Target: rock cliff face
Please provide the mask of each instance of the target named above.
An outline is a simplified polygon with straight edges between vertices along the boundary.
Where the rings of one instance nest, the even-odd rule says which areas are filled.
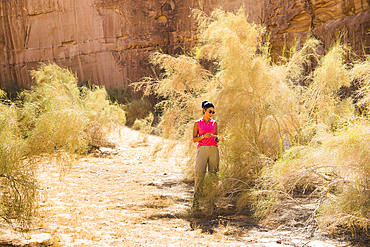
[[[21,85],[29,87],[31,81],[28,70],[36,68],[39,62],[55,61],[59,64],[66,66],[77,72],[80,81],[89,80],[93,83],[102,84],[109,88],[127,86],[130,82],[138,80],[151,72],[148,62],[148,55],[159,48],[168,53],[177,53],[190,46],[194,39],[194,24],[191,15],[191,8],[197,8],[198,0],[187,1],[181,0],[147,0],[143,1],[129,0],[16,0],[12,1],[0,0],[0,82],[2,87],[15,87]],[[222,5],[222,1],[214,0],[205,3],[206,11]],[[241,0],[232,0],[223,5],[231,9],[239,8]],[[252,16],[262,11],[262,3],[253,7]],[[247,4],[252,5],[253,0],[247,0]]]
[[[325,49],[328,49],[333,42],[341,35],[344,42],[350,44],[357,54],[362,55],[365,50],[368,55],[370,52],[370,0],[275,0],[266,0],[265,5],[263,22],[271,33],[272,41],[272,49],[275,54],[281,54],[281,50],[284,45],[290,47],[295,39],[306,39],[309,30],[317,38],[323,42]]]
[[[76,71],[80,81],[89,80],[93,83],[102,84],[109,88],[124,87],[131,83],[152,72],[148,62],[148,55],[159,48],[168,53],[179,53],[196,42],[194,21],[191,16],[191,8],[199,8],[197,0],[25,0],[0,0],[0,87],[30,86],[31,82],[28,70],[36,68],[39,62],[55,61]],[[314,35],[323,41],[327,48],[340,31],[345,31],[344,41],[352,43],[359,54],[370,47],[370,0],[266,0],[262,1],[248,0],[203,0],[203,9],[209,13],[213,8],[221,6],[229,10],[234,10],[244,5],[251,21],[265,24],[272,35],[273,52],[280,53],[283,45],[289,46],[296,37],[305,37],[310,29]]]

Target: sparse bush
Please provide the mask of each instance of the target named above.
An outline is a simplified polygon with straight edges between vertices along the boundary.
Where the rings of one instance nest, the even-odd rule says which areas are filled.
[[[23,93],[24,103],[21,114],[21,125],[24,126],[24,133],[31,145],[35,154],[39,154],[44,153],[51,154],[59,150],[63,150],[72,153],[83,153],[87,152],[90,146],[101,146],[104,142],[105,132],[104,128],[108,127],[112,124],[125,123],[125,116],[123,110],[117,105],[113,105],[108,101],[105,89],[94,86],[90,89],[86,87],[77,88],[77,78],[69,70],[61,68],[54,64],[43,65],[36,71],[32,71],[31,75],[36,82],[31,91],[26,91]]]
[[[81,104],[84,112],[88,120],[88,125],[86,131],[89,138],[89,146],[103,146],[107,144],[106,136],[109,131],[121,124],[125,124],[126,120],[126,115],[122,107],[116,103],[111,103],[108,99],[107,93],[104,88],[101,88],[96,86],[89,90],[86,88],[82,88],[81,97]]]
[[[153,128],[152,125],[154,119],[154,115],[150,112],[148,116],[146,118],[142,119],[136,119],[132,127],[133,129],[138,130],[142,133],[145,134],[149,134],[151,133]]]
[[[125,105],[126,104],[132,101],[132,98],[131,93],[128,87],[123,89],[118,88],[108,89],[107,92],[111,101],[117,103]]]
[[[10,223],[23,229],[27,227],[34,215],[37,205],[37,184],[35,172],[37,158],[41,155],[48,157],[62,153],[73,154],[82,154],[87,152],[91,146],[104,146],[106,130],[119,124],[125,124],[125,112],[117,105],[111,104],[107,99],[107,94],[104,88],[96,87],[88,88],[84,87],[78,88],[76,76],[66,69],[61,68],[54,64],[42,64],[37,71],[32,71],[31,75],[35,83],[31,90],[22,92],[22,103],[19,107],[14,104],[0,105],[0,181],[2,188],[0,207],[0,217]],[[4,91],[0,91],[0,96],[5,97]]]
[[[0,184],[2,188],[2,192],[0,198],[0,216],[13,226],[23,229],[27,227],[32,217],[37,206],[36,195],[36,180],[34,176],[34,162],[29,157],[30,148],[26,140],[23,139],[18,126],[17,112],[18,110],[14,104],[10,106],[0,103]]]
[[[289,58],[278,64],[272,64],[267,42],[262,42],[265,29],[259,25],[248,23],[242,8],[235,15],[216,8],[209,16],[198,10],[193,11],[197,20],[200,45],[189,55],[171,56],[157,52],[151,55],[151,63],[164,71],[158,78],[147,78],[135,86],[147,93],[153,93],[165,99],[157,105],[163,113],[159,126],[165,137],[181,138],[189,144],[188,152],[191,168],[194,164],[195,146],[191,141],[193,122],[201,117],[200,104],[204,98],[215,103],[220,133],[226,135],[227,141],[221,144],[222,159],[219,175],[221,182],[209,187],[211,191],[203,191],[207,198],[218,203],[234,201],[240,209],[251,203],[256,217],[264,217],[279,209],[288,200],[296,201],[296,196],[307,195],[320,199],[312,213],[319,221],[321,225],[334,229],[338,226],[348,227],[354,230],[367,230],[370,221],[368,198],[368,154],[367,135],[369,128],[367,116],[370,86],[370,61],[368,56],[365,61],[353,61],[350,49],[337,43],[326,54],[321,56],[316,52],[321,42],[309,37],[300,50],[293,46]],[[355,83],[360,86],[355,105],[352,96],[341,97],[339,91]],[[200,64],[203,59],[213,62],[212,70],[208,70]],[[362,109],[363,116],[357,116],[356,107]]]
[[[125,105],[124,108],[126,115],[126,123],[128,126],[132,126],[137,118],[138,119],[140,120],[146,118],[152,110],[152,106],[148,100],[144,98],[141,99],[132,101]]]
[[[265,28],[247,22],[242,8],[237,14],[227,13],[217,8],[209,17],[201,11],[195,11],[195,15],[198,21],[200,42],[204,45],[197,47],[194,56],[182,55],[175,57],[155,52],[151,57],[151,62],[164,71],[157,84],[148,79],[139,85],[164,98],[157,107],[161,107],[163,111],[162,121],[159,126],[166,137],[178,138],[183,135],[189,144],[189,153],[193,157],[189,160],[194,161],[195,148],[191,140],[193,124],[195,120],[201,117],[200,104],[204,98],[215,103],[217,113],[215,117],[219,124],[220,132],[226,134],[227,141],[222,144],[223,162],[221,170],[225,180],[221,187],[217,190],[220,198],[231,191],[235,191],[234,196],[252,187],[260,169],[267,160],[276,158],[281,140],[286,135],[288,139],[300,130],[299,110],[293,89],[284,83],[284,68],[270,64],[267,46],[262,45],[262,37]],[[214,61],[215,69],[211,71],[204,68],[199,61],[203,59]]]

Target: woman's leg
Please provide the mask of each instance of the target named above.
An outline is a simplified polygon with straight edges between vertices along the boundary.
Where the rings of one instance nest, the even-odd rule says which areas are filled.
[[[195,178],[194,197],[195,199],[199,199],[199,189],[201,188],[204,178],[206,171],[208,161],[209,147],[205,146],[202,146],[197,149],[196,159],[195,170]]]
[[[208,165],[208,169],[209,173],[214,174],[218,172],[219,168],[219,152],[218,147],[214,146],[210,146],[209,155]]]
[[[214,146],[211,146],[209,152],[208,168],[209,176],[210,174],[212,180],[212,184],[209,185],[212,186],[211,191],[217,191],[218,178],[217,173],[219,170],[219,152],[218,147]],[[208,206],[212,217],[215,212],[216,207],[214,201],[210,201]]]

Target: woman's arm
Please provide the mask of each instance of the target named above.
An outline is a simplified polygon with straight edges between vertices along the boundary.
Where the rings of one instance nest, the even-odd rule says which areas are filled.
[[[195,122],[193,129],[193,142],[198,142],[202,140],[203,138],[203,136],[201,137],[198,136],[198,122]]]

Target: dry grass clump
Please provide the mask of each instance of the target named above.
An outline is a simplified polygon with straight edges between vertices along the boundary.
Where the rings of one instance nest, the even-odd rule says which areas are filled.
[[[35,200],[36,194],[36,181],[34,177],[34,165],[32,159],[26,159],[30,151],[27,141],[23,139],[18,126],[18,120],[17,116],[18,110],[14,104],[10,106],[0,103],[0,183],[1,187],[0,206],[0,217],[10,224],[21,229],[26,228],[35,212],[37,205]]]
[[[348,229],[352,231],[367,231],[369,224],[369,161],[369,134],[370,126],[364,119],[356,119],[351,124],[333,132],[328,129],[323,133],[318,133],[307,146],[298,146],[290,148],[273,166],[265,168],[264,173],[260,179],[261,183],[259,188],[255,190],[254,195],[257,199],[255,204],[257,216],[263,217],[283,206],[286,199],[292,200],[303,195],[309,195],[318,198],[316,208],[311,212],[317,219],[320,225],[332,231]]]
[[[107,94],[104,88],[96,87],[89,89],[85,87],[77,88],[77,78],[69,70],[61,68],[54,64],[42,64],[37,71],[32,71],[31,75],[35,83],[31,90],[22,92],[22,103],[4,105],[0,103],[0,179],[2,190],[1,199],[0,216],[10,223],[19,223],[20,228],[26,228],[35,212],[37,204],[36,181],[34,173],[37,159],[40,155],[47,157],[58,156],[63,153],[72,154],[84,154],[93,146],[100,146],[106,144],[105,131],[112,127],[125,122],[125,113],[118,105],[112,105],[107,99]],[[5,97],[1,90],[0,94]]]
[[[205,99],[215,103],[217,113],[215,117],[219,125],[219,132],[226,136],[226,141],[220,145],[222,161],[218,178],[205,180],[207,184],[204,194],[209,203],[215,202],[222,203],[236,202],[239,209],[251,203],[256,217],[264,217],[279,209],[288,199],[297,202],[296,197],[306,195],[319,199],[312,213],[322,225],[334,229],[338,226],[354,229],[368,229],[368,213],[367,154],[368,112],[370,73],[370,61],[368,57],[363,61],[355,61],[349,48],[337,43],[324,56],[317,53],[321,42],[311,37],[298,49],[298,45],[292,48],[289,59],[283,59],[283,63],[275,64],[271,62],[267,41],[263,41],[265,29],[259,25],[248,23],[242,8],[235,15],[216,8],[209,16],[199,10],[193,11],[197,20],[200,45],[189,55],[171,56],[156,52],[151,57],[151,62],[164,72],[157,78],[146,78],[138,87],[148,93],[154,93],[165,99],[158,104],[163,113],[159,126],[166,137],[181,138],[189,143],[188,155],[192,168],[195,154],[195,146],[191,141],[193,122],[201,117],[200,104]],[[353,84],[359,88],[358,95],[341,93],[348,90]],[[205,60],[212,64],[210,68],[203,66]],[[364,115],[358,116],[359,108]]]
[[[326,195],[326,199],[322,204],[318,211],[318,216],[321,224],[333,230],[338,226],[355,231],[365,230],[367,232],[370,225],[370,184],[369,180],[370,172],[370,158],[369,139],[370,124],[359,122],[345,128],[344,130],[336,132],[336,135],[323,140],[322,148],[324,153],[319,156],[328,156],[332,158],[329,162],[322,163],[332,170],[330,173],[331,177],[325,185],[325,189],[322,193],[322,197]]]

